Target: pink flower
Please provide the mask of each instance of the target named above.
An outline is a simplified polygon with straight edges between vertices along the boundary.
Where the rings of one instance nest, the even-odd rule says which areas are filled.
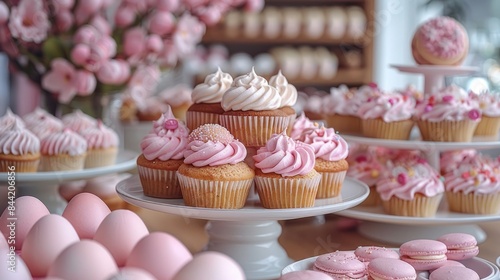
[[[103,0],[87,0],[83,1],[78,1],[77,7],[75,9],[74,13],[76,18],[76,22],[79,24],[83,23],[93,16],[96,12],[100,10],[103,4]]]
[[[161,65],[175,66],[178,60],[178,52],[172,40],[168,39],[167,39],[163,41],[163,45],[164,45],[163,49],[160,53],[158,57],[158,60]]]
[[[262,9],[264,6],[264,0],[247,0],[247,1],[244,8],[245,8],[246,11],[253,12],[262,10]]]
[[[202,21],[206,24],[210,26],[215,24],[220,21],[220,20],[222,16],[222,10],[219,6],[213,5],[208,5],[197,10],[196,12],[200,19]]]
[[[157,5],[157,10],[162,11],[167,11],[171,12],[177,10],[180,4],[180,0],[157,0],[156,7]]]
[[[48,16],[44,8],[42,0],[21,0],[17,7],[12,7],[9,23],[9,28],[11,33],[14,38],[18,38],[24,41],[39,43],[45,39],[51,26]]]
[[[9,16],[9,9],[5,3],[4,2],[0,2],[0,25],[1,25],[5,24],[8,20]]]
[[[151,35],[149,35],[146,39],[146,46],[147,52],[152,53],[158,53],[163,49],[164,45],[162,40],[160,36],[153,34]]]
[[[124,36],[123,47],[123,51],[125,55],[130,57],[134,56],[138,56],[142,55],[145,50],[145,44],[146,36],[145,32],[142,28],[136,27],[137,28],[132,28],[126,31]]]
[[[73,37],[73,41],[76,45],[80,43],[89,45],[96,44],[101,36],[101,34],[97,28],[91,25],[84,25],[79,28],[78,29]]]
[[[108,60],[101,67],[96,74],[99,81],[106,84],[117,85],[123,84],[130,76],[130,68],[128,63],[122,60]]]
[[[101,34],[108,35],[108,36],[111,35],[112,31],[111,27],[107,20],[103,17],[99,15],[93,17],[90,23],[90,25],[94,26]]]
[[[85,44],[77,44],[72,50],[70,56],[71,56],[71,60],[77,65],[84,65],[89,58],[91,53],[91,50],[89,46]]]
[[[117,9],[114,20],[117,26],[120,27],[126,27],[132,24],[136,18],[136,14],[134,10],[130,7],[125,6],[121,6]]]
[[[51,69],[42,79],[42,87],[47,90],[58,95],[58,101],[66,104],[70,102],[76,94],[87,95],[94,91],[96,84],[95,78],[91,73],[84,71],[77,71],[73,66],[73,65],[66,60],[61,58],[55,58],[51,64]]]
[[[75,0],[52,0],[52,2],[54,6],[55,11],[58,12],[62,10],[69,10],[73,8],[75,3]]]
[[[207,5],[209,1],[207,0],[184,0],[183,3],[189,9],[196,9],[202,6],[203,6]]]
[[[175,26],[175,19],[172,13],[169,12],[159,11],[157,12],[156,12],[150,17],[149,22],[148,28],[151,33],[163,36],[172,32]]]
[[[72,13],[68,10],[62,10],[56,14],[56,26],[58,31],[64,32],[69,30],[72,26],[74,22],[74,18]]]
[[[205,25],[202,23],[195,17],[187,13],[184,13],[179,20],[177,26],[176,30],[173,35],[173,41],[178,51],[180,56],[184,56],[189,54],[194,51],[196,46],[200,41],[205,32]]]

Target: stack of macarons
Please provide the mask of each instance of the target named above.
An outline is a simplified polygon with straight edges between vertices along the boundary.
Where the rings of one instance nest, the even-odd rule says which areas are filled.
[[[402,244],[397,250],[378,246],[360,246],[352,251],[337,251],[321,255],[317,257],[309,270],[292,272],[284,274],[280,280],[293,279],[307,280],[312,279],[324,279],[317,276],[310,271],[322,273],[334,279],[381,279],[402,280],[421,279],[438,280],[447,279],[480,280],[478,273],[465,265],[466,261],[478,255],[479,251],[475,237],[465,233],[448,233],[436,239],[421,239],[411,240]],[[461,275],[457,278],[446,278],[451,275]]]

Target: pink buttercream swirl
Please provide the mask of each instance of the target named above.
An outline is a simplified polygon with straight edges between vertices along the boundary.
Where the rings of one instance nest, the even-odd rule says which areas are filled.
[[[479,103],[479,107],[483,115],[490,117],[500,117],[500,95],[489,92],[483,92],[478,94],[470,92],[472,93],[469,94],[471,98]]]
[[[405,163],[401,162],[395,165],[389,163],[388,168],[390,171],[387,177],[381,179],[376,186],[376,190],[380,195],[381,199],[387,201],[393,196],[397,197],[404,200],[410,200],[414,199],[416,192],[425,195],[423,196],[432,197],[438,195],[444,192],[444,185],[439,174],[423,159],[422,160]]]
[[[463,26],[453,19],[448,17],[437,17],[430,20],[425,23],[419,28],[417,36],[429,52],[436,56],[447,58],[453,57],[462,54],[468,47],[468,41],[467,34]]]
[[[47,113],[39,117],[38,121],[29,123],[26,123],[26,127],[38,137],[42,139],[48,135],[62,130],[64,126],[61,120]]]
[[[444,182],[446,191],[455,192],[462,192],[465,194],[473,193],[478,194],[491,194],[500,192],[500,170],[497,165],[495,165],[493,161],[487,160],[481,157],[474,157],[469,160],[461,162],[454,170],[447,172],[444,176],[445,180]]]
[[[355,156],[353,160],[350,161],[349,168],[347,171],[347,176],[357,179],[365,183],[369,186],[375,186],[380,179],[385,177],[387,170],[384,164],[382,164],[370,151],[365,153],[361,153]]]
[[[361,119],[375,119],[380,118],[387,122],[401,121],[411,119],[415,110],[416,101],[413,98],[396,93],[385,93],[368,99],[364,104],[359,107],[358,114]]]
[[[119,139],[117,133],[113,130],[105,125],[100,121],[98,121],[97,126],[85,130],[80,134],[86,139],[87,143],[88,149],[104,149],[112,147],[117,147],[119,143]]]
[[[92,117],[82,112],[82,111],[78,109],[73,112],[62,117],[62,121],[65,128],[70,128],[70,129],[79,133],[84,130],[88,128],[92,127],[96,125],[96,120]]]
[[[363,105],[368,99],[376,97],[380,95],[381,93],[380,89],[374,84],[365,85],[357,89],[353,89],[351,90],[344,85],[337,88],[330,88],[330,94],[327,98],[323,106],[323,110],[325,113],[345,115],[352,116],[358,116],[358,111],[361,105]]]
[[[0,134],[0,150],[2,154],[9,155],[15,155],[36,154],[40,152],[40,142],[38,138],[32,133],[21,125],[21,123],[17,120],[13,120]]]
[[[327,161],[337,161],[342,160],[347,158],[348,154],[348,145],[346,141],[338,134],[337,134],[333,128],[327,128],[323,127],[314,127],[305,129],[298,140],[301,141],[312,146],[315,152],[315,157],[323,159]]]
[[[0,118],[0,131],[1,131],[10,126],[13,122],[17,121],[18,123],[21,127],[25,127],[25,123],[22,118],[15,114],[8,108],[5,114],[1,117]]]
[[[235,164],[244,161],[247,154],[245,146],[237,140],[235,140],[227,144],[220,142],[210,140],[206,142],[199,140],[189,142],[184,153],[184,163],[198,167],[207,166],[215,166],[227,164]]]
[[[310,120],[310,119],[306,117],[304,112],[303,111],[295,121],[292,127],[291,133],[290,136],[291,138],[297,140],[300,136],[302,133],[304,129],[309,128],[315,127],[315,123]]]
[[[59,132],[51,134],[47,136],[41,140],[41,153],[45,155],[54,155],[67,154],[71,156],[75,156],[85,154],[87,150],[87,143],[85,139],[77,133],[68,128],[66,128]]]
[[[276,173],[286,177],[308,174],[314,167],[315,163],[315,155],[314,148],[308,144],[294,140],[287,136],[284,132],[280,134],[274,134],[267,142],[265,146],[258,149],[256,154],[253,158],[255,162],[255,167],[260,169],[265,173]]]
[[[173,115],[169,106],[168,109],[158,120],[154,122],[152,131],[141,140],[140,145],[143,154],[147,160],[153,160],[157,159],[163,161],[172,159],[176,160],[181,159],[185,156],[183,154],[189,141],[188,140],[189,130],[183,123],[178,121]]]

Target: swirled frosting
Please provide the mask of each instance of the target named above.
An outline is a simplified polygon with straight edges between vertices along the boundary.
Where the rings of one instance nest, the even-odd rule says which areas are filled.
[[[46,115],[50,115],[47,111],[39,107],[36,108],[36,109],[25,115],[24,114],[22,118],[23,120],[27,127],[28,126],[35,124],[39,121],[41,117]]]
[[[247,154],[245,146],[239,141],[235,139],[226,128],[217,124],[206,124],[197,128],[190,133],[189,138],[190,140],[184,153],[184,163],[198,167],[209,166],[215,166],[227,164],[234,164],[243,162]]]
[[[473,193],[478,194],[491,194],[500,192],[500,168],[491,161],[485,160],[479,157],[474,157],[472,160],[464,161],[458,164],[457,168],[449,172],[444,175],[444,182],[446,191],[453,192],[461,192],[465,194]]]
[[[106,149],[112,147],[118,147],[119,143],[119,139],[117,133],[113,130],[105,125],[100,121],[98,121],[96,126],[84,130],[81,134],[87,142],[88,149]]]
[[[379,96],[381,92],[376,84],[372,84],[368,85],[364,85],[358,89],[354,89],[350,90],[345,85],[338,88],[330,88],[330,94],[327,99],[327,100],[323,106],[323,112],[332,114],[334,113],[342,115],[354,116],[358,116],[358,111],[361,105],[363,105],[369,98],[373,98]]]
[[[342,160],[347,158],[348,154],[348,144],[341,136],[337,134],[333,128],[326,128],[323,126],[319,127],[314,127],[305,129],[298,140],[301,141],[312,146],[315,152],[315,157],[323,159],[327,161],[337,161]]]
[[[55,155],[66,154],[71,156],[75,156],[85,154],[87,150],[87,143],[85,139],[77,133],[68,128],[64,128],[62,131],[50,134],[41,140],[41,151],[42,155],[47,155],[51,156]]]
[[[159,119],[153,123],[153,129],[141,140],[140,145],[143,154],[147,160],[153,160],[157,159],[163,161],[174,159],[182,159],[184,150],[186,149],[188,142],[189,129],[181,122],[175,118],[169,106],[168,107],[167,111],[161,115]]]
[[[269,80],[269,84],[277,89],[281,97],[281,101],[280,108],[283,107],[290,106],[290,107],[294,106],[297,100],[298,96],[297,89],[293,85],[289,83],[285,76],[280,71],[276,75],[272,76]]]
[[[346,85],[343,84],[338,87],[330,87],[330,94],[324,97],[323,102],[321,105],[321,109],[323,113],[328,114],[335,114],[343,110],[341,107],[345,106],[346,102],[351,98],[352,98],[353,94],[350,90]]]
[[[161,100],[165,103],[173,107],[181,106],[186,104],[189,105],[193,104],[191,97],[193,89],[189,85],[185,84],[179,84],[172,87],[167,88],[162,91],[158,94]]]
[[[294,121],[290,135],[291,138],[297,140],[300,136],[302,133],[304,129],[308,128],[315,127],[315,123],[310,120],[310,119],[306,117],[304,112],[303,111],[295,121]]]
[[[25,123],[22,118],[15,114],[9,109],[11,108],[7,108],[7,110],[5,114],[1,117],[0,118],[0,131],[4,130],[5,129],[10,126],[13,122],[17,121],[18,123],[21,127],[25,127]]]
[[[479,106],[480,109],[483,115],[490,117],[500,117],[500,97],[498,94],[494,94],[489,92],[483,92],[478,94],[472,93],[470,95],[472,99],[478,102]]]
[[[39,116],[38,120],[35,122],[31,122],[27,123],[27,128],[36,135],[40,139],[42,139],[48,135],[52,133],[58,132],[62,130],[64,126],[61,120],[51,115],[51,114],[46,113]]]
[[[69,128],[74,131],[78,133],[90,127],[92,127],[96,125],[96,119],[82,112],[82,111],[78,109],[73,112],[69,114],[67,114],[62,117],[62,121],[65,128]]]
[[[246,111],[250,110],[254,111],[273,110],[280,108],[281,104],[281,97],[276,88],[269,85],[266,79],[256,74],[253,68],[250,73],[236,77],[231,86],[223,95],[221,102],[222,108],[226,111]]]
[[[465,150],[460,150],[444,151],[440,153],[439,164],[442,173],[447,173],[447,172],[455,170],[460,163],[464,161],[469,160],[477,156],[478,156],[477,150],[473,149],[463,149]]]
[[[416,35],[418,39],[427,50],[429,52],[438,57],[449,58],[459,55],[465,51],[468,47],[468,39],[467,34],[463,26],[452,18],[442,16],[431,19],[420,26]]]
[[[397,197],[404,200],[410,200],[414,199],[416,192],[428,197],[432,197],[444,192],[444,186],[440,176],[424,159],[420,159],[410,162],[399,162],[393,165],[389,164],[388,169],[389,170],[387,177],[383,178],[377,182],[376,190],[380,195],[381,199],[387,201],[393,196]]]
[[[307,174],[314,168],[315,162],[315,155],[314,148],[308,144],[294,140],[287,136],[284,132],[280,134],[274,134],[267,142],[265,146],[258,149],[256,155],[252,156],[255,162],[255,167],[260,169],[265,173],[274,173],[279,174],[284,177],[288,177]]]
[[[194,88],[192,93],[191,98],[194,103],[217,103],[221,102],[223,95],[227,89],[232,85],[233,79],[231,75],[227,73],[222,72],[220,66],[215,73],[210,74],[206,76],[204,82],[199,84]]]
[[[375,186],[380,179],[385,177],[387,170],[386,166],[379,161],[376,156],[368,152],[357,154],[354,158],[349,161],[349,167],[347,171],[347,176],[357,179],[365,183],[369,186]]]
[[[411,119],[415,110],[415,99],[396,93],[385,93],[387,94],[382,94],[375,97],[368,98],[366,102],[359,107],[358,116],[363,119],[375,119],[380,118],[387,122],[401,121]]]
[[[469,95],[461,88],[455,85],[451,85],[442,89],[427,95],[425,100],[422,101],[416,108],[416,117],[421,120],[433,122],[445,121],[459,121],[468,119],[476,121],[479,121],[481,117],[481,113],[478,102],[469,97]]]
[[[40,151],[40,139],[31,132],[28,129],[24,128],[18,120],[14,120],[0,134],[0,150],[2,154],[9,155],[14,155],[18,156],[28,154],[38,154]]]

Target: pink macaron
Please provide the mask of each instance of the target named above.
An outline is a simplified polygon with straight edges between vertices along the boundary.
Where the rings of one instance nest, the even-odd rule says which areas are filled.
[[[464,266],[443,266],[433,271],[429,276],[429,280],[454,280],[458,279],[463,280],[480,280],[479,274],[473,270]]]
[[[326,274],[318,271],[306,270],[302,270],[304,271],[295,271],[284,274],[278,279],[280,280],[333,280],[333,278]]]
[[[400,246],[399,251],[401,256],[401,260],[405,261],[414,267],[416,271],[427,270],[431,270],[439,267],[443,265],[447,260],[446,253],[447,253],[447,249],[446,245],[442,242],[436,240],[426,239],[416,239],[404,243]]]
[[[448,259],[453,260],[462,260],[469,259],[478,255],[479,251],[476,238],[472,235],[464,233],[451,233],[440,236],[437,240],[443,243],[447,246],[447,251],[446,255]]]
[[[375,246],[358,246],[354,251],[354,253],[360,261],[365,262],[369,262],[374,259],[377,258],[388,258],[399,259],[400,257],[399,253],[395,250],[383,247]]]
[[[416,279],[417,275],[416,271],[413,266],[404,261],[399,259],[387,258],[375,258],[368,264],[367,271],[369,279],[398,280],[412,280]]]
[[[347,253],[348,252],[337,251],[337,252],[321,255],[316,259],[314,263],[313,270],[322,272],[333,277],[334,279],[341,278],[339,279],[348,278],[346,279],[352,278],[356,279],[364,277],[366,274],[366,268],[364,263],[358,260],[355,256],[353,252]]]

